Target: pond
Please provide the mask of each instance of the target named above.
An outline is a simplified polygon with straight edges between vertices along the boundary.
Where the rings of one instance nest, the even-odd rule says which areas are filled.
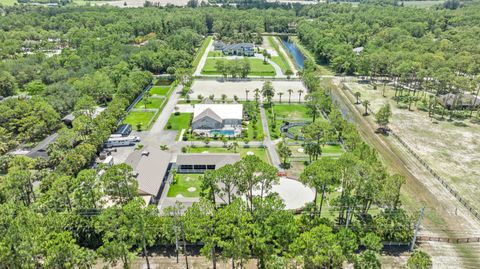
[[[289,37],[282,37],[281,40],[283,44],[287,49],[289,54],[291,55],[295,62],[295,63],[299,69],[303,69],[304,67],[305,57],[302,52],[298,49],[296,45],[287,38]]]

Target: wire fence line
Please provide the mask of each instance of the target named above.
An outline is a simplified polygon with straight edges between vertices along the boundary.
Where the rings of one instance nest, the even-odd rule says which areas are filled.
[[[417,161],[438,181],[458,200],[476,219],[480,221],[480,214],[477,209],[473,207],[469,201],[462,196],[443,178],[433,169],[430,166],[430,165],[413,150],[411,148],[406,142],[392,130],[390,130],[390,134],[413,156],[414,156]],[[353,91],[346,84],[342,82],[342,89],[347,91],[354,96]],[[360,97],[358,99],[360,104],[364,104]],[[375,113],[368,107],[368,111],[373,114]]]

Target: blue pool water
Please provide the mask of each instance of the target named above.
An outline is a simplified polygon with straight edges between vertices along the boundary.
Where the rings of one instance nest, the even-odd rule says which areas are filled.
[[[293,58],[295,62],[295,63],[299,69],[303,69],[304,67],[305,57],[302,53],[296,46],[295,44],[288,39],[288,37],[282,37],[281,40],[285,47],[287,48],[288,52]]]
[[[212,136],[216,134],[217,135],[233,136],[235,135],[235,131],[233,130],[221,130],[213,129],[215,130],[210,130],[209,132]]]

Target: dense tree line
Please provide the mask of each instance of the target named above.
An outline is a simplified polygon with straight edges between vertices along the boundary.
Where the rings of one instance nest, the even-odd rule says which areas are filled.
[[[424,9],[367,5],[361,5],[357,8],[347,5],[318,5],[303,9],[302,14],[313,19],[300,21],[298,28],[299,38],[315,55],[316,60],[322,64],[329,64],[337,73],[356,74],[370,78],[381,83],[394,82],[396,90],[395,98],[409,102],[415,98],[420,99],[419,93],[423,91],[437,96],[448,93],[456,95],[466,92],[477,94],[480,63],[478,41],[478,23],[480,19],[480,5],[471,2],[466,7],[455,10],[435,9]],[[427,99],[427,106],[434,107],[436,98]],[[354,52],[353,48],[364,48],[359,53]],[[407,92],[407,98],[402,92]]]
[[[202,180],[202,200],[183,213],[177,205],[161,216],[156,206],[146,206],[137,194],[138,184],[129,166],[123,165],[86,169],[122,116],[126,107],[152,79],[152,73],[187,74],[197,47],[205,34],[216,32],[224,41],[258,41],[259,33],[266,31],[287,32],[297,10],[283,8],[237,10],[209,7],[195,8],[150,8],[122,10],[108,7],[67,7],[48,9],[21,6],[4,9],[6,15],[0,17],[0,89],[5,97],[28,92],[32,99],[12,98],[1,102],[0,141],[14,141],[0,147],[9,149],[19,143],[38,140],[56,129],[60,136],[48,150],[49,160],[6,155],[0,159],[0,264],[14,269],[20,264],[25,268],[90,268],[99,257],[111,265],[121,262],[126,268],[140,252],[147,260],[149,247],[161,243],[175,244],[175,239],[192,243],[203,243],[201,253],[215,264],[216,259],[232,262],[232,267],[241,266],[251,259],[257,259],[260,268],[277,268],[295,266],[310,268],[338,268],[345,262],[352,262],[359,268],[379,268],[378,253],[382,246],[381,241],[408,241],[412,235],[412,217],[401,208],[399,194],[404,179],[386,172],[373,149],[363,142],[352,124],[342,119],[340,112],[332,105],[328,90],[320,88],[314,63],[306,63],[303,79],[310,92],[308,99],[309,112],[314,118],[327,113],[329,120],[328,126],[317,121],[308,127],[308,138],[311,145],[312,162],[301,177],[305,184],[315,188],[317,197],[298,217],[286,209],[280,198],[271,192],[272,185],[278,181],[276,169],[253,156],[248,156],[237,163],[206,174]],[[332,139],[342,141],[348,153],[338,160],[323,159],[318,148]],[[331,200],[334,217],[327,217],[322,208],[327,195],[339,186],[342,191],[339,197]],[[72,128],[60,127],[58,119],[71,111],[76,116]],[[261,93],[270,103],[275,93],[271,83],[265,83]],[[320,17],[322,7],[305,8],[305,16]],[[314,22],[301,22],[300,29],[302,41],[308,43],[305,31]],[[107,106],[98,118],[93,116],[96,106]],[[371,207],[379,208],[375,214],[371,213]],[[255,100],[260,96],[259,88],[255,93]],[[225,203],[220,206],[215,202],[219,199]],[[62,50],[57,55],[49,50]]]

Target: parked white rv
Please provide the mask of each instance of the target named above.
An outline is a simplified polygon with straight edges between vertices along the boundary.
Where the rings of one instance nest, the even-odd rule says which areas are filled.
[[[136,144],[134,143],[140,141],[140,138],[135,136],[129,136],[127,137],[113,137],[108,139],[105,143],[105,147],[109,148],[110,147],[128,146]]]

